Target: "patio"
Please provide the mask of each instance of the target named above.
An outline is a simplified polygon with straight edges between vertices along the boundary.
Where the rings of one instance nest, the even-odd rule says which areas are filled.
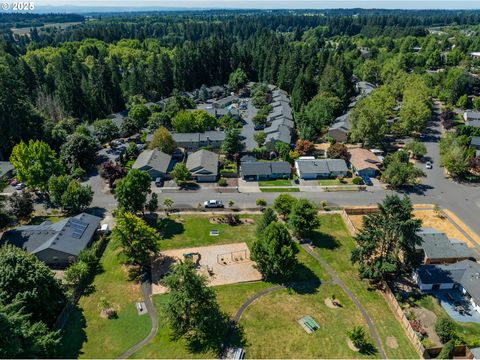
[[[480,323],[480,313],[475,310],[470,303],[459,290],[455,289],[450,290],[443,290],[434,292],[433,295],[439,300],[441,305],[452,319],[459,322],[469,322]]]

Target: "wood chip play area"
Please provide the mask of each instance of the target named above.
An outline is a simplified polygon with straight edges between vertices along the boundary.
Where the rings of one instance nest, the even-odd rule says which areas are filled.
[[[253,267],[254,263],[250,258],[250,252],[246,243],[234,243],[229,244],[201,247],[187,248],[170,250],[161,252],[152,262],[152,290],[153,294],[158,294],[165,293],[167,289],[160,284],[162,278],[169,270],[170,266],[180,260],[189,259],[197,265],[199,272],[207,277],[210,286],[239,283],[244,282],[261,280],[261,275],[259,271]]]

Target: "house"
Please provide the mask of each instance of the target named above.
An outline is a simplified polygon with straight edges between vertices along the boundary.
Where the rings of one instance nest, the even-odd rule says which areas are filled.
[[[128,110],[124,110],[122,111],[117,113],[111,114],[106,118],[111,119],[114,124],[115,124],[120,130],[122,126],[125,119],[127,118],[128,114]]]
[[[465,124],[465,125],[469,126],[473,126],[467,123],[467,122],[476,121],[480,121],[480,112],[478,111],[466,111],[465,113],[464,111],[463,117],[466,123]]]
[[[475,260],[474,255],[464,242],[458,240],[450,239],[443,233],[431,228],[423,228],[418,234],[422,239],[422,243],[416,246],[417,253],[422,257],[422,262],[425,264],[436,264],[455,263],[463,260],[470,259]]]
[[[476,136],[472,136],[471,140],[470,147],[476,149],[476,150],[480,150],[480,137]]]
[[[229,96],[222,98],[213,102],[213,107],[217,108],[218,109],[223,109],[229,106],[233,103],[238,101],[238,97],[234,96]]]
[[[5,232],[2,238],[2,243],[8,243],[23,249],[29,253],[34,255],[40,260],[49,265],[64,267],[74,261],[81,251],[85,249],[91,242],[100,223],[101,218],[85,213],[76,216],[64,219],[58,222],[54,223],[46,221],[39,225],[31,225],[21,226],[9,231]]]
[[[9,178],[13,177],[14,169],[13,165],[8,161],[0,161],[0,178],[5,178],[9,179]]]
[[[350,129],[350,120],[349,122],[350,113],[347,113],[335,119],[334,123],[329,127],[328,132],[328,136],[334,139],[338,142],[347,142]]]
[[[198,182],[216,182],[218,178],[218,171],[219,155],[213,152],[206,150],[200,150],[190,155],[189,155],[187,160],[186,165],[188,169],[191,173],[194,180]]]
[[[203,133],[173,133],[172,136],[174,140],[178,147],[183,148],[189,151],[195,151],[203,147],[210,147],[214,149],[219,149],[225,139],[225,133],[222,131],[208,131]]]
[[[367,96],[371,94],[376,87],[375,85],[365,81],[360,81],[356,83],[356,89],[359,94],[363,96]]]
[[[278,129],[274,132],[266,134],[265,147],[266,147],[268,151],[275,151],[275,144],[278,142],[283,142],[289,144],[291,143],[292,139],[292,129],[287,126],[283,125],[282,125],[278,127]]]
[[[276,179],[287,179],[291,177],[291,168],[289,162],[242,162],[240,168],[241,177],[247,181],[254,181]]]
[[[374,177],[379,173],[379,166],[381,163],[377,156],[370,151],[366,149],[360,148],[354,148],[349,150],[350,156],[350,162],[352,170],[355,173],[359,176],[363,176]]]
[[[170,167],[172,156],[168,154],[164,153],[157,149],[151,150],[146,150],[141,153],[133,164],[132,169],[137,169],[142,170],[146,172],[150,175],[152,179],[156,179],[158,177],[163,177],[167,174],[170,169]]]
[[[425,292],[439,290],[447,290],[455,288],[462,292],[475,310],[480,313],[480,264],[471,260],[464,260],[453,264],[433,265],[423,265],[418,268],[414,274],[414,277],[420,289]]]
[[[344,160],[338,159],[298,159],[295,163],[298,176],[302,179],[306,180],[310,180],[329,177],[346,176],[348,172],[348,168]]]

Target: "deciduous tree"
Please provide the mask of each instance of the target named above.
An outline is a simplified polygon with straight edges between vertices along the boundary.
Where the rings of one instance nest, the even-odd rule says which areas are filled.
[[[147,200],[147,196],[151,191],[150,187],[151,183],[151,178],[148,173],[137,169],[133,169],[128,172],[126,177],[117,181],[114,197],[118,202],[121,209],[125,211],[129,211],[135,213],[140,211],[143,212]]]
[[[149,148],[152,149],[157,148],[161,151],[167,154],[173,154],[176,146],[175,142],[171,134],[166,128],[162,126],[154,132],[152,140],[149,144]]]
[[[288,216],[288,225],[292,230],[295,236],[302,238],[306,236],[310,235],[313,230],[318,227],[320,223],[318,215],[318,210],[316,205],[312,202],[306,199],[299,199],[293,203],[290,214]]]

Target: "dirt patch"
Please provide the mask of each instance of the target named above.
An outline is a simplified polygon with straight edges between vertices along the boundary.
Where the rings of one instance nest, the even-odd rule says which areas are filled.
[[[331,298],[325,298],[324,301],[325,305],[330,308],[332,309],[336,309],[342,307],[338,305],[338,301],[336,299],[335,303],[333,302]]]
[[[427,333],[427,335],[431,342],[441,346],[441,342],[439,338],[434,329],[437,317],[433,312],[427,309],[420,307],[416,307],[410,309],[413,311],[416,320],[419,321]]]
[[[398,343],[396,337],[392,336],[388,336],[386,340],[386,344],[389,348],[396,349],[398,348]]]
[[[198,269],[198,272],[206,276],[209,286],[239,283],[244,282],[261,280],[262,277],[259,271],[254,267],[254,263],[250,258],[250,252],[246,243],[229,244],[201,247],[177,249],[160,252],[152,261],[152,290],[153,294],[165,293],[167,289],[160,283],[162,278],[168,273],[171,265],[179,261],[184,259],[186,254],[193,255]]]
[[[414,209],[413,214],[415,218],[422,220],[422,226],[425,228],[432,228],[444,233],[451,239],[457,239],[466,243],[470,248],[475,246],[461,231],[457,229],[451,221],[447,217],[439,218],[432,209]],[[363,225],[363,215],[348,215],[355,229],[360,230]],[[468,228],[464,229],[473,239],[478,240],[480,245],[480,238]],[[444,211],[457,221],[458,218],[448,210]],[[458,223],[459,226],[463,227],[463,223]]]
[[[350,349],[351,350],[355,352],[359,352],[360,350],[360,349],[356,347],[350,339],[347,339],[347,344]]]

